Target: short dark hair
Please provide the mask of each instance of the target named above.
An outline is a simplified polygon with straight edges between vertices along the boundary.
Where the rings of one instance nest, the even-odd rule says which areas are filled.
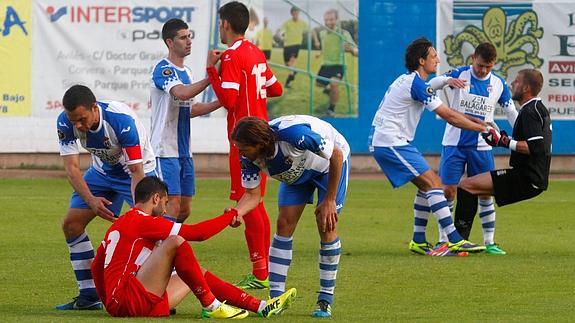
[[[272,157],[275,151],[275,143],[277,140],[277,134],[272,129],[266,121],[256,117],[244,117],[236,125],[232,133],[231,137],[233,141],[253,147],[255,147],[259,145],[263,147],[260,153],[266,157]]]
[[[166,43],[167,39],[173,39],[177,34],[179,30],[185,29],[189,29],[189,28],[188,24],[183,21],[183,20],[175,18],[169,20],[163,25],[162,30],[162,38]]]
[[[475,57],[479,56],[480,57],[487,62],[495,62],[497,58],[497,52],[495,46],[488,42],[484,42],[484,43],[479,44],[476,48],[474,52]]]
[[[290,10],[290,13],[299,12],[300,10],[298,7],[294,6],[292,6]]]
[[[65,110],[71,112],[75,110],[79,106],[83,106],[87,108],[91,108],[96,101],[96,99],[92,91],[86,86],[77,84],[69,88],[65,93],[62,100]]]
[[[543,77],[540,71],[535,69],[523,69],[518,72],[523,75],[523,84],[528,85],[530,89],[531,95],[536,96],[540,93],[544,82]]]
[[[148,201],[154,194],[158,193],[162,196],[166,196],[168,193],[168,188],[166,184],[156,176],[146,176],[136,185],[135,192],[135,203],[143,203]]]
[[[427,38],[422,37],[415,40],[410,44],[408,46],[406,50],[405,57],[405,66],[409,72],[413,72],[420,66],[419,59],[421,58],[426,59],[429,53],[430,48],[434,46]]]
[[[220,8],[218,12],[221,20],[226,20],[230,25],[232,29],[235,33],[243,35],[247,29],[249,24],[249,11],[245,5],[237,1],[233,1],[224,5]]]

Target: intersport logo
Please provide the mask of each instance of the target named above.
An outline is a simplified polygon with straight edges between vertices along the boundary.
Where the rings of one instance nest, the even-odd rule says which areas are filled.
[[[77,24],[86,23],[105,23],[109,24],[120,23],[147,23],[151,21],[155,21],[163,23],[173,18],[178,18],[188,22],[192,22],[192,14],[196,9],[196,7],[139,7],[92,5],[84,6],[65,6],[58,8],[51,6],[46,6],[46,12],[49,16],[51,22],[55,23],[62,20]]]

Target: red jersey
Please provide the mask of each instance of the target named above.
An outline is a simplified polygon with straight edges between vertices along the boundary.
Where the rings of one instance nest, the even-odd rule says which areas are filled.
[[[91,268],[97,291],[105,306],[113,299],[116,289],[123,284],[128,277],[135,275],[152,252],[157,241],[163,240],[172,235],[179,235],[189,241],[203,241],[219,232],[229,225],[237,212],[233,211],[227,212],[220,216],[194,225],[189,225],[172,222],[160,216],[154,217],[136,208],[133,208],[115,221],[108,230],[98,250]]]
[[[243,38],[238,40],[223,53],[220,59],[220,70],[219,75],[215,67],[206,68],[212,87],[220,102],[228,111],[227,121],[229,138],[237,122],[242,118],[248,116],[258,117],[267,121],[266,98],[282,95],[282,87],[267,64],[265,56],[262,51],[249,41]]]

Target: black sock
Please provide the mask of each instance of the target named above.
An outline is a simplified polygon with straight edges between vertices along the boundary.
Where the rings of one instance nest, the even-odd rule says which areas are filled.
[[[334,112],[335,110],[335,104],[330,104],[328,108],[329,111]]]
[[[470,234],[472,227],[474,218],[477,211],[478,205],[478,197],[461,188],[457,188],[457,202],[455,210],[454,220],[454,224],[459,234],[465,239],[469,239]]]

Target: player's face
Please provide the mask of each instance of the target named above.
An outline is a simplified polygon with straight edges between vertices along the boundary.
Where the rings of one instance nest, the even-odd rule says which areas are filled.
[[[156,193],[154,197],[158,202],[157,201],[158,204],[154,206],[153,210],[152,211],[152,216],[161,216],[167,213],[167,206],[169,198],[168,198],[167,194],[161,195],[157,193]]]
[[[91,107],[78,106],[74,111],[66,111],[66,115],[75,128],[82,132],[86,132],[91,129],[93,130],[97,129],[99,122],[99,114],[97,105],[95,104]]]
[[[226,25],[229,24],[226,20],[224,20],[220,19],[219,28],[220,39],[221,43],[226,44],[227,44],[227,38],[225,30]]]
[[[295,10],[297,11],[292,11],[291,14],[293,20],[296,21],[298,20],[299,16],[299,11]]]
[[[324,15],[324,23],[327,28],[331,29],[335,29],[337,21],[337,19],[335,13],[331,12]]]
[[[428,54],[424,61],[423,66],[424,71],[429,74],[438,72],[437,71],[437,67],[439,63],[439,57],[436,51],[433,47],[430,47],[428,53]]]
[[[523,84],[523,77],[522,73],[519,73],[516,77],[511,83],[512,99],[518,101],[522,101],[523,96],[525,91],[525,88]]]
[[[238,142],[234,142],[234,144],[238,149],[240,154],[251,161],[256,161],[260,156],[259,147],[246,145]]]
[[[172,40],[172,46],[171,50],[179,56],[184,57],[190,54],[191,52],[192,39],[191,32],[187,29],[182,29],[177,32],[176,36]]]
[[[493,68],[495,64],[495,61],[489,62],[483,59],[481,56],[478,55],[473,57],[472,69],[476,77],[480,78],[484,78],[485,77],[490,73]]]

